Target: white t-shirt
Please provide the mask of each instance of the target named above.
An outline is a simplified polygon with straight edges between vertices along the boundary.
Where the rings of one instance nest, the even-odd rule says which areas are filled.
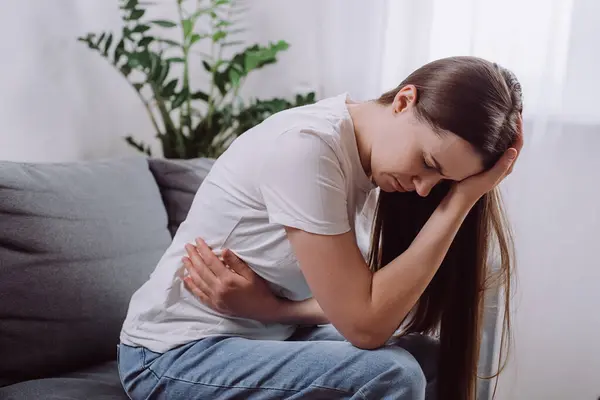
[[[327,235],[341,234],[353,230],[358,233],[359,247],[366,254],[376,191],[361,165],[352,121],[346,107],[347,95],[345,94],[315,104],[284,111],[277,114],[240,136],[216,162],[198,190],[188,215],[148,281],[133,295],[120,337],[123,343],[134,346],[142,346],[161,353],[180,345],[211,335],[233,335],[256,339],[286,340],[297,326],[280,324],[266,324],[253,320],[224,316],[203,305],[183,285],[184,270],[181,259],[185,254],[184,245],[201,236],[214,251],[228,248],[238,255],[259,275],[268,281],[274,293],[295,301],[311,298],[311,294],[286,235],[284,225],[313,233]]]

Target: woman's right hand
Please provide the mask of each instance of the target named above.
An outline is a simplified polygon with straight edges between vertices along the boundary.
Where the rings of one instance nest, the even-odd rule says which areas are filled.
[[[464,199],[472,205],[476,203],[483,195],[492,190],[506,177],[512,172],[515,162],[523,147],[522,118],[519,118],[518,125],[519,133],[516,140],[512,145],[492,168],[479,174],[475,175],[455,184],[452,189],[453,195],[458,196]]]
[[[236,317],[248,318],[261,321],[268,321],[272,315],[276,314],[281,307],[281,302],[270,289],[266,281],[259,276],[243,261],[230,250],[224,250],[222,255],[223,261],[219,259],[202,239],[196,239],[196,245],[189,244],[185,246],[187,254],[182,260],[185,267],[189,274],[184,280],[186,288],[195,295],[203,304],[220,313]]]

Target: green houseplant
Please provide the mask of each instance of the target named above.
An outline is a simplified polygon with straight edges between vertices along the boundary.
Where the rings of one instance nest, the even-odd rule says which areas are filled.
[[[223,56],[226,48],[234,49],[243,43],[234,37],[243,30],[235,28],[246,9],[241,0],[195,0],[190,8],[191,0],[174,0],[178,16],[177,20],[145,18],[146,10],[154,4],[137,0],[120,0],[123,26],[119,35],[111,32],[90,33],[78,39],[105,58],[127,79],[143,103],[162,146],[164,156],[170,158],[218,157],[236,137],[274,113],[289,108],[315,102],[315,93],[299,94],[291,101],[278,98],[263,100],[253,99],[246,103],[239,97],[239,91],[248,75],[253,71],[276,62],[278,53],[287,49],[289,45],[283,40],[263,46],[255,44],[235,53],[230,57]],[[190,61],[194,57],[201,57],[203,67],[209,75],[209,85],[202,90],[194,87],[190,81]],[[149,146],[128,135],[127,142],[142,152],[151,155]],[[201,52],[197,50],[204,41],[210,44],[210,52]]]

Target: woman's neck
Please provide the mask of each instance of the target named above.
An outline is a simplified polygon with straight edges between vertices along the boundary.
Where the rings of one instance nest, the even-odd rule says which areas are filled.
[[[355,135],[361,164],[367,176],[371,177],[371,162],[372,142],[374,133],[377,129],[377,115],[381,113],[383,107],[374,102],[355,103],[351,102],[346,104],[354,126]]]

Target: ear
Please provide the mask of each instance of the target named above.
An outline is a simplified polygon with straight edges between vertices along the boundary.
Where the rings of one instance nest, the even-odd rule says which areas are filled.
[[[396,94],[392,107],[394,114],[402,112],[408,109],[416,104],[417,96],[417,88],[413,85],[406,85]]]

